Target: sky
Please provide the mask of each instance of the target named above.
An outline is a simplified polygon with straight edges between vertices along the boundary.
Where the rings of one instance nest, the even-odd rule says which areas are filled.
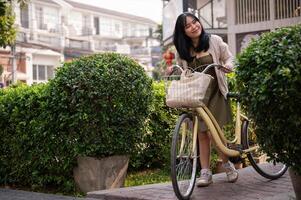
[[[158,23],[162,23],[162,11],[163,5],[162,0],[71,0],[74,1],[79,2],[81,3],[93,5],[104,8],[117,11],[126,13],[143,17],[148,18]]]

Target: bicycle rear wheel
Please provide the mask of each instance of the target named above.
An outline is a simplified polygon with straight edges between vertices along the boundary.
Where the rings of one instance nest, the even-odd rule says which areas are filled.
[[[247,153],[247,156],[248,160],[255,170],[262,176],[269,179],[276,179],[280,177],[286,172],[288,167],[285,164],[276,162],[269,160],[269,158],[264,152],[260,151],[260,146],[257,150]],[[248,121],[244,121],[243,123],[242,130],[242,144],[244,149],[246,149],[256,146],[254,145],[258,145],[256,141],[256,135],[255,131],[248,131],[250,130]]]
[[[175,127],[173,135],[171,151],[171,173],[172,185],[175,193],[178,199],[189,199],[193,191],[195,183],[196,178],[197,164],[198,161],[197,156],[197,147],[193,152],[192,148],[193,144],[193,129],[194,125],[192,116],[186,113],[180,116]]]

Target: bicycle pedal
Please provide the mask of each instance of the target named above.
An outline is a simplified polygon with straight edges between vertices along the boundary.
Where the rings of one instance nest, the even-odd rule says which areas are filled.
[[[241,144],[233,144],[229,143],[228,145],[227,143],[227,146],[229,149],[236,150],[242,153],[243,152],[243,148]]]

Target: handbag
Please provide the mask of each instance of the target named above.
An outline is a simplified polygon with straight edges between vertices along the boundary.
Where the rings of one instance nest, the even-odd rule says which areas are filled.
[[[171,81],[167,91],[166,100],[166,106],[173,108],[193,108],[202,106],[203,103],[208,101],[209,98],[208,93],[208,89],[210,82],[214,79],[211,75],[200,72],[193,72],[193,73],[189,70],[185,70],[181,73],[180,80],[175,80]]]

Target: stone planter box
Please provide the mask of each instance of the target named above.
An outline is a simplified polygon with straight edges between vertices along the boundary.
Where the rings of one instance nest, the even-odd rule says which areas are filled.
[[[123,187],[125,181],[129,160],[129,156],[112,156],[105,158],[99,159],[91,157],[78,157],[77,160],[78,166],[73,170],[74,178],[75,182],[77,186],[81,191],[86,193],[90,191],[94,191],[99,190]]]

